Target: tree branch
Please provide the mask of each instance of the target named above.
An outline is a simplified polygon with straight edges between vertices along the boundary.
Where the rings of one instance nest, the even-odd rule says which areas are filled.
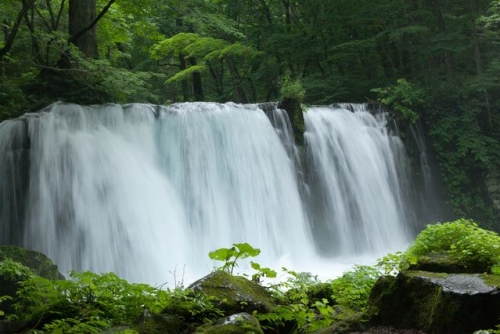
[[[4,47],[0,49],[0,61],[3,57],[3,56],[9,52],[12,46],[19,29],[22,21],[25,15],[29,9],[34,3],[37,0],[31,0],[23,4],[23,7],[20,12],[19,12],[14,25],[7,38]]]
[[[104,16],[111,6],[116,0],[110,0],[107,4],[96,17],[90,24],[90,25],[85,28],[81,30],[77,33],[69,38],[69,43],[74,43],[82,36],[87,32],[92,29],[103,16]]]

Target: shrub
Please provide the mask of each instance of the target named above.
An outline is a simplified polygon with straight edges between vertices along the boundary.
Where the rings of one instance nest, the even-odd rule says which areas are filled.
[[[444,254],[466,267],[470,267],[487,268],[490,272],[495,264],[500,264],[500,236],[494,232],[482,229],[472,220],[460,219],[453,222],[433,224],[427,226],[417,237],[415,241],[409,248],[407,253],[418,257],[438,254]]]
[[[280,90],[281,100],[290,99],[296,100],[300,102],[304,100],[306,92],[301,83],[300,79],[293,80],[290,75],[290,72],[286,71],[280,82]]]
[[[345,307],[358,312],[364,310],[372,287],[381,274],[378,269],[370,266],[357,265],[353,270],[345,273],[340,277],[332,281],[331,285],[333,293],[332,297],[338,305]]]

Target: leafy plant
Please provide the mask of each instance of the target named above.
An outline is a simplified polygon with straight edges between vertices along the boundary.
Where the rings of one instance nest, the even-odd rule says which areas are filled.
[[[376,267],[380,270],[382,274],[395,276],[399,272],[408,269],[412,265],[417,264],[417,257],[412,254],[400,252],[393,253],[388,254],[382,258],[377,260]]]
[[[263,267],[258,263],[251,261],[251,267],[257,271],[257,274],[252,275],[253,280],[254,279],[260,279],[261,277],[274,278],[277,276],[277,272],[269,268]]]
[[[340,277],[332,281],[331,285],[333,293],[332,296],[338,305],[348,308],[354,311],[363,311],[365,307],[372,287],[381,274],[379,270],[376,267],[356,265],[353,270],[345,273]]]
[[[13,282],[20,282],[34,276],[33,272],[27,267],[18,262],[11,259],[7,257],[0,262],[0,277],[2,277]]]
[[[280,83],[280,94],[282,100],[288,99],[292,99],[296,100],[300,102],[304,100],[306,92],[301,83],[301,81],[299,78],[295,79],[292,79],[289,71],[286,71],[282,77]]]
[[[41,326],[46,330],[73,333],[89,332],[88,333],[98,332],[113,325],[123,325],[132,324],[143,312],[145,307],[158,312],[163,309],[167,300],[161,290],[145,284],[131,284],[112,273],[100,275],[90,272],[77,273],[73,271],[70,275],[73,280],[49,280],[38,276],[34,276],[20,283],[17,302],[14,306],[18,315],[23,320],[36,323],[35,327]]]
[[[233,274],[234,267],[237,266],[237,260],[246,258],[250,257],[254,257],[260,254],[260,249],[253,248],[252,246],[247,243],[236,243],[230,248],[221,248],[209,253],[209,257],[214,260],[225,262],[224,263],[221,268],[221,269]]]
[[[406,79],[398,79],[395,85],[383,88],[377,88],[371,89],[372,92],[377,93],[377,100],[387,106],[393,109],[403,120],[407,120],[414,124],[419,118],[419,114],[413,110],[413,107],[417,105],[421,105],[425,103],[425,95],[423,90],[419,88],[414,84],[409,83]]]
[[[480,228],[473,220],[459,219],[453,222],[429,225],[418,235],[415,241],[409,249],[408,254],[416,256],[424,256],[434,254],[445,254],[467,267],[491,268],[495,265],[500,264],[500,237],[497,233]]]
[[[262,322],[269,322],[276,326],[284,326],[288,323],[294,324],[293,328],[291,333],[309,333],[328,326],[333,322],[334,311],[327,298],[321,298],[321,300],[312,300],[310,296],[310,291],[319,283],[316,277],[309,273],[305,273],[297,272],[282,268],[285,273],[289,274],[289,278],[285,281],[273,286],[272,291],[274,295],[280,303],[272,312],[265,314],[253,314]]]

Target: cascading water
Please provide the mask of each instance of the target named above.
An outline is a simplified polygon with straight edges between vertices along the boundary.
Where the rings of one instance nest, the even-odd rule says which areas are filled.
[[[18,141],[30,141],[23,153],[29,156],[29,183],[26,193],[26,217],[15,239],[9,221],[14,210],[2,210],[1,243],[14,242],[45,253],[64,269],[87,269],[99,272],[112,271],[134,281],[161,282],[171,276],[169,272],[187,265],[188,280],[212,270],[212,264],[207,261],[209,251],[238,242],[247,242],[262,249],[262,263],[275,261],[286,253],[297,260],[312,255],[312,246],[291,162],[276,132],[263,112],[255,106],[239,106],[231,104],[196,103],[157,108],[145,105],[85,107],[67,104],[55,104],[45,112],[2,123],[0,131],[2,178],[11,180],[22,179],[14,174],[14,147]],[[8,182],[2,182],[3,201],[8,201],[16,187]]]
[[[247,242],[262,250],[258,262],[272,267],[284,259],[293,268],[305,268],[321,254],[344,256],[402,249],[411,236],[405,227],[404,178],[397,170],[405,156],[401,141],[388,133],[383,115],[375,117],[361,108],[353,113],[344,109],[312,108],[305,114],[307,151],[305,187],[300,183],[298,154],[292,143],[291,126],[283,111],[274,109],[266,114],[256,105],[201,103],[176,104],[166,107],[139,104],[84,107],[72,104],[56,103],[42,112],[0,123],[0,243],[12,243],[43,252],[53,259],[64,272],[70,269],[104,272],[112,271],[132,281],[163,283],[171,278],[174,271],[186,266],[186,281],[195,280],[210,271],[214,264],[208,261],[207,252],[239,242]]]
[[[366,110],[366,105],[341,106],[337,107],[311,107],[305,115],[306,130],[305,139],[308,153],[311,190],[310,218],[318,247],[323,253],[349,255],[401,249],[409,242],[411,235],[406,227],[409,222],[406,214],[404,198],[404,178],[399,171],[406,166],[400,164],[401,157],[405,157],[404,146],[399,138],[388,133],[386,116],[383,112],[374,116]]]

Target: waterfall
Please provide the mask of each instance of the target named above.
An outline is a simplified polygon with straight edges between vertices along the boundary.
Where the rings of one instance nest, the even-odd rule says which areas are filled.
[[[400,139],[388,132],[386,114],[380,113],[373,115],[366,110],[366,105],[341,105],[337,107],[311,107],[305,115],[306,131],[305,135],[310,169],[309,173],[311,181],[310,215],[318,246],[321,252],[345,255],[403,249],[410,239],[411,235],[407,228],[409,222],[405,207],[405,177],[401,175],[405,168],[405,156],[404,147]]]
[[[274,268],[284,261],[293,268],[305,268],[320,255],[328,259],[327,270],[335,260],[334,256],[347,256],[403,249],[410,237],[404,192],[408,189],[401,167],[406,158],[401,140],[388,132],[383,114],[373,116],[361,106],[353,112],[341,108],[311,107],[305,115],[306,129],[306,158],[302,158],[294,145],[290,124],[284,111],[274,108],[265,112],[257,105],[202,103],[184,103],[162,106],[140,104],[88,106],[56,103],[37,113],[32,113],[0,124],[0,243],[12,243],[45,253],[55,261],[64,273],[71,269],[104,272],[112,271],[132,281],[161,284],[186,271],[185,281],[195,280],[213,269],[214,263],[208,260],[208,251],[245,241],[262,250],[257,262]]]

